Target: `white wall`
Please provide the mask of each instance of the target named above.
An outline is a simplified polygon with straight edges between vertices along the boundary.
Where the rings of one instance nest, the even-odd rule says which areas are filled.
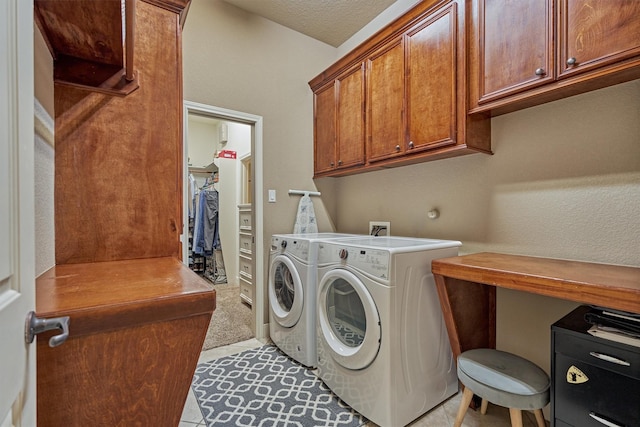
[[[239,284],[239,268],[238,264],[239,246],[238,236],[239,225],[237,205],[241,203],[241,163],[240,158],[251,152],[251,126],[246,124],[228,122],[228,141],[222,148],[226,150],[236,151],[236,159],[217,158],[215,163],[219,166],[219,181],[216,185],[219,191],[220,211],[219,225],[221,243],[228,283],[233,284]]]
[[[53,61],[45,42],[39,30],[34,24],[34,69],[35,119],[34,118],[35,132],[34,151],[35,187],[34,191],[35,199],[34,207],[35,211],[35,273],[36,277],[40,275],[55,265],[54,183],[54,132]]]
[[[190,114],[188,118],[188,163],[189,167],[204,168],[214,163],[216,151],[218,146],[218,133],[219,121],[209,118],[201,118]]]

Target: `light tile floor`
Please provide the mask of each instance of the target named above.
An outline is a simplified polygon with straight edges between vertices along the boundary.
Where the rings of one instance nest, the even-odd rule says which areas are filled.
[[[461,392],[454,396],[409,425],[411,427],[449,427],[453,425],[461,396]],[[511,427],[508,409],[490,404],[485,415],[481,415],[479,411],[468,410],[463,423],[463,427]],[[205,351],[200,354],[199,363],[205,362],[261,346],[270,342],[267,340],[252,339],[234,344]],[[179,427],[206,427],[205,423],[192,390],[190,389],[184,408]],[[533,413],[524,411],[523,416],[523,427],[537,427]],[[377,427],[375,423],[370,422],[364,427]]]

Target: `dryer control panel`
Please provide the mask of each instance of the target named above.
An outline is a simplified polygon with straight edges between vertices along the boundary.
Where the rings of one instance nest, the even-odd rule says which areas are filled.
[[[353,247],[339,244],[341,243],[320,243],[318,251],[318,264],[336,264],[347,265],[358,270],[363,273],[386,280],[389,280],[390,253],[385,250]]]

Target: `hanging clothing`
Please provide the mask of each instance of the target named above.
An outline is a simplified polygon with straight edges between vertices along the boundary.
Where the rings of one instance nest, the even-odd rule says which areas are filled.
[[[308,193],[305,193],[301,198],[299,204],[293,234],[301,234],[318,233],[318,231],[316,219],[312,201]]]
[[[193,174],[189,174],[188,179],[189,184],[188,187],[189,193],[188,214],[190,219],[194,219],[196,210],[196,206],[197,192],[198,191],[196,181]]]
[[[200,192],[198,206],[198,210],[196,218],[196,230],[194,234],[194,252],[200,255],[211,256],[214,250],[220,248],[219,231],[219,200],[218,191],[214,189],[207,189]]]

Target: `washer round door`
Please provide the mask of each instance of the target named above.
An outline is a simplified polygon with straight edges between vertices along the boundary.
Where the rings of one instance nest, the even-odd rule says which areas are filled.
[[[339,364],[346,368],[354,370],[364,369],[374,361],[379,351],[381,334],[380,317],[371,294],[361,280],[348,270],[342,269],[331,270],[324,275],[319,285],[318,316],[322,338],[327,345],[328,351],[332,358]]]
[[[300,276],[291,259],[284,255],[277,255],[273,260],[270,267],[268,291],[271,310],[276,321],[283,327],[292,327],[299,321],[303,307],[303,288]]]

